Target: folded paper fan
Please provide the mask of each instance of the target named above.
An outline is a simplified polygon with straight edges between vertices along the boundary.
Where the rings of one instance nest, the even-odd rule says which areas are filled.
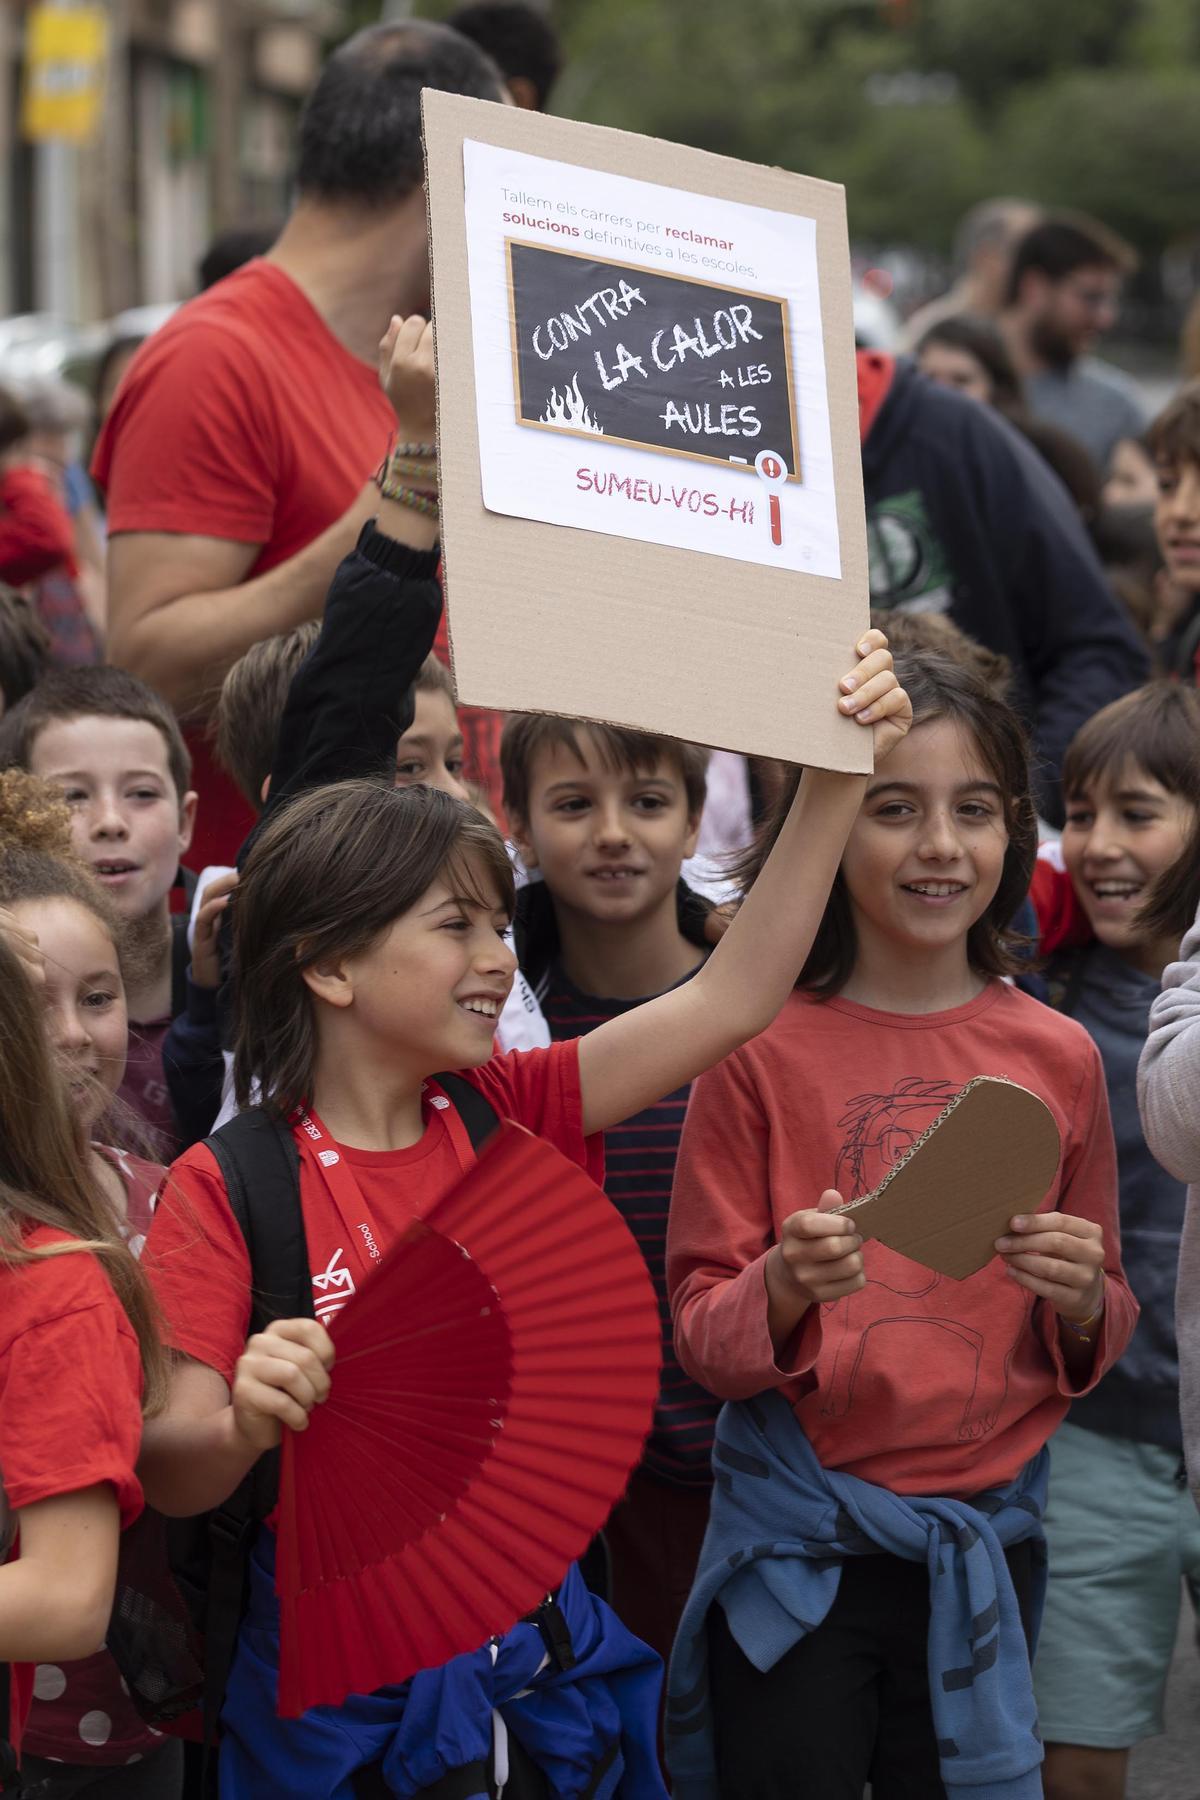
[[[1055,1119],[1043,1101],[1023,1087],[1001,1078],[981,1076],[970,1080],[871,1193],[836,1210],[851,1216],[857,1231],[954,1280],[963,1279],[983,1268],[995,1254],[995,1239],[1007,1232],[1012,1215],[1038,1210],[1054,1180],[1061,1154],[1061,1139]]]
[[[276,1576],[281,1612],[279,1711],[283,1717],[395,1683],[487,1643],[538,1605],[602,1526],[640,1456],[658,1390],[660,1334],[655,1296],[639,1249],[607,1197],[574,1163],[518,1126],[505,1123],[456,1186],[411,1227],[331,1325],[337,1352],[330,1398],[312,1412],[305,1433],[284,1432]]]

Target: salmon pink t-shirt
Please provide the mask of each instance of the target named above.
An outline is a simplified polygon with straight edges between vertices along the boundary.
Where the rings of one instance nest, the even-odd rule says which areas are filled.
[[[668,1236],[668,1276],[680,1362],[696,1380],[724,1399],[742,1399],[770,1389],[784,1390],[821,1463],[903,1494],[967,1496],[1012,1479],[1053,1433],[1074,1395],[1090,1390],[1129,1342],[1138,1309],[1121,1271],[1115,1153],[1100,1055],[1082,1027],[1000,981],[992,981],[973,1001],[949,1011],[920,1015],[880,1012],[837,998],[823,1003],[794,992],[772,1026],[694,1084],[680,1148]],[[1054,1115],[1063,1142],[1060,1167],[1042,1208],[1083,1216],[1102,1225],[1106,1249],[1107,1303],[1090,1376],[1078,1382],[1064,1363],[1056,1314],[1010,1277],[998,1256],[964,1282],[945,1278],[872,1240],[863,1245],[866,1286],[837,1302],[812,1308],[778,1358],[769,1337],[764,1261],[788,1215],[817,1206],[824,1189],[837,1189],[844,1202],[868,1193],[971,1078],[1005,1077],[1037,1093]]]
[[[98,1260],[85,1251],[73,1251],[13,1267],[0,1267],[0,1473],[3,1501],[0,1519],[33,1504],[108,1483],[116,1493],[122,1529],[133,1523],[142,1510],[142,1492],[134,1471],[141,1437],[141,1363],[135,1334]],[[9,1739],[17,1746],[33,1692],[34,1666],[16,1663],[13,1668]],[[64,1233],[41,1226],[28,1234],[25,1245],[36,1250],[71,1241]]]
[[[218,1371],[230,1385],[249,1330],[251,1298],[251,1270],[245,1242],[231,1212],[215,1158],[199,1144],[173,1163],[159,1198],[144,1255],[145,1266],[158,1294],[172,1347]],[[603,1136],[584,1137],[576,1041],[540,1049],[510,1052],[462,1075],[484,1094],[501,1117],[511,1119],[545,1140],[603,1184]],[[424,1134],[414,1146],[394,1151],[367,1151],[337,1144],[340,1155],[352,1169],[368,1207],[381,1254],[458,1179],[462,1165],[442,1109],[426,1100]],[[302,1158],[301,1197],[316,1311],[327,1318],[331,1295],[346,1300],[355,1292],[357,1258],[326,1188]]]
[[[94,451],[92,474],[105,493],[109,533],[167,532],[231,540],[255,547],[248,580],[295,556],[343,515],[377,469],[395,432],[395,416],[373,368],[347,351],[293,280],[267,259],[255,259],[181,308],[138,351],[123,379]],[[190,860],[197,867],[231,863],[254,818],[244,800],[212,760],[202,730],[189,734],[200,801]]]

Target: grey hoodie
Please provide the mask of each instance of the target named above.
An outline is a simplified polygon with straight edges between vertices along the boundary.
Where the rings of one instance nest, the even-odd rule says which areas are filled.
[[[1181,944],[1180,961],[1168,965],[1163,974],[1162,991],[1151,1008],[1150,1029],[1138,1069],[1138,1097],[1146,1140],[1158,1161],[1176,1178],[1190,1183],[1181,1243],[1176,1298],[1176,1322],[1184,1448],[1193,1495],[1200,1506],[1200,916]]]

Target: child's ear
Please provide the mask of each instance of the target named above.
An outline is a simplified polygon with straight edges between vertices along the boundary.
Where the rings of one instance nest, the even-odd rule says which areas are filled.
[[[538,866],[537,852],[532,842],[528,821],[510,812],[509,817],[510,833],[514,844],[526,869],[531,870]]]
[[[188,791],[182,798],[180,806],[179,853],[181,857],[186,854],[192,842],[198,802],[198,794],[194,791]]]
[[[344,960],[338,957],[330,957],[305,965],[300,971],[302,979],[315,997],[335,1007],[345,1008],[352,1004],[354,997],[354,987],[353,980]]]
[[[684,841],[683,854],[683,860],[687,860],[695,855],[700,830],[702,813],[689,814],[687,833]]]

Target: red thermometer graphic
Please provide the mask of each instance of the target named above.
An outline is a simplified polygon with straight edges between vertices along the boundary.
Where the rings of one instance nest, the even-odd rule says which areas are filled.
[[[756,457],[754,465],[757,474],[770,491],[769,512],[772,544],[779,546],[782,542],[782,523],[779,493],[784,487],[788,478],[787,464],[777,452],[770,450],[761,450]]]

